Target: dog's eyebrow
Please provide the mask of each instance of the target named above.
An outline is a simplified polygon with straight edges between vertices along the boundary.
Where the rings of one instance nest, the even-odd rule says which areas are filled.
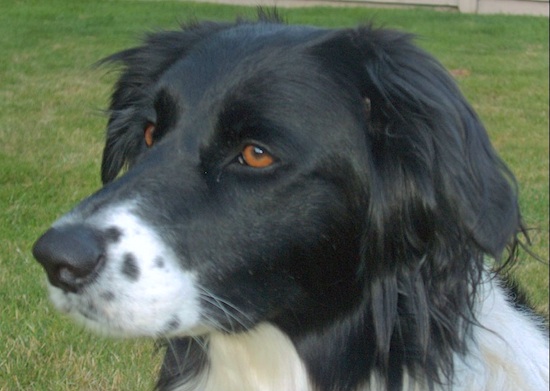
[[[218,132],[224,139],[232,141],[238,141],[244,138],[250,137],[254,138],[260,136],[259,132],[265,136],[265,130],[272,128],[272,124],[260,114],[261,110],[256,107],[253,102],[246,100],[237,100],[229,99],[222,110],[219,115],[217,124]]]

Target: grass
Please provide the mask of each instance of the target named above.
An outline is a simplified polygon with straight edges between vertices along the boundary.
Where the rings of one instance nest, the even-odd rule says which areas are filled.
[[[106,106],[114,74],[89,67],[98,59],[134,43],[143,31],[160,27],[176,27],[179,21],[190,18],[232,19],[237,15],[253,15],[255,9],[168,1],[84,1],[0,0],[0,44],[2,48],[0,59],[0,269],[0,391],[25,390],[145,390],[152,389],[154,374],[161,360],[150,341],[114,341],[89,334],[55,312],[47,301],[43,271],[32,259],[30,249],[34,240],[58,216],[99,186],[99,165],[105,121],[100,110]],[[516,174],[520,183],[521,202],[527,225],[532,227],[533,250],[543,259],[548,259],[549,214],[548,85],[548,20],[544,18],[509,16],[480,16],[422,10],[338,9],[315,8],[283,11],[289,22],[313,24],[332,27],[353,26],[366,20],[414,32],[420,36],[420,44],[432,52],[457,75],[458,82],[483,119],[498,150]],[[520,263],[514,271],[526,287],[538,310],[548,313],[548,266],[522,253]]]

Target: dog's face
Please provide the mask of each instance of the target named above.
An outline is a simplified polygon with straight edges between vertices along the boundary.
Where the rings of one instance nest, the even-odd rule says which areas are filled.
[[[108,184],[53,225],[59,233],[49,234],[47,241],[67,241],[65,232],[91,247],[83,275],[67,266],[48,269],[54,302],[64,310],[84,318],[88,325],[120,334],[149,335],[196,333],[212,327],[229,331],[247,328],[304,304],[304,299],[351,302],[345,293],[351,289],[357,264],[359,227],[349,226],[363,201],[355,189],[363,181],[361,168],[365,165],[366,148],[361,98],[352,105],[354,91],[344,91],[311,52],[311,39],[327,33],[300,29],[290,34],[281,26],[256,27],[242,26],[215,36],[209,43],[202,43],[164,68],[155,80],[140,87],[133,98],[123,97],[128,87],[120,85],[114,100],[109,132],[110,141],[103,157]],[[112,168],[121,153],[131,169],[112,183],[113,173],[121,167]],[[339,261],[343,256],[348,264]]]
[[[121,62],[125,68],[113,94],[102,171],[105,186],[62,218],[35,244],[34,253],[48,273],[54,304],[94,328],[114,334],[167,336],[239,331],[265,321],[289,330],[327,323],[361,303],[378,315],[373,322],[381,342],[391,331],[383,317],[394,319],[391,312],[407,306],[455,307],[459,313],[468,295],[470,277],[479,271],[483,253],[498,255],[516,228],[518,215],[512,190],[479,122],[441,66],[398,33],[367,29],[336,31],[265,23],[231,25],[202,24],[179,31],[153,34],[144,45],[115,55],[108,61]],[[477,259],[477,263],[451,262],[451,257]],[[463,282],[443,283],[452,277]]]

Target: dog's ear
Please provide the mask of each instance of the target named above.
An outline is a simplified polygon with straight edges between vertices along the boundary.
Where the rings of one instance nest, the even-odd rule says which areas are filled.
[[[131,164],[142,148],[143,123],[135,124],[135,120],[151,97],[153,85],[167,68],[183,57],[200,41],[220,30],[227,28],[230,24],[207,22],[184,25],[180,31],[163,31],[152,33],[146,36],[141,46],[119,52],[100,61],[97,65],[110,64],[116,64],[121,66],[121,74],[115,86],[108,112],[110,116],[107,129],[106,143],[103,154],[101,173],[103,184],[112,181],[119,173],[125,165]]]
[[[364,164],[368,178],[362,244],[362,264],[371,314],[381,361],[387,359],[394,338],[407,335],[419,344],[408,348],[423,357],[426,365],[442,360],[450,364],[451,355],[443,350],[436,352],[434,340],[445,341],[452,350],[461,350],[462,327],[472,319],[473,294],[481,278],[485,255],[500,258],[507,244],[516,240],[521,224],[514,178],[493,149],[483,125],[446,70],[431,56],[413,44],[411,36],[395,31],[366,27],[337,32],[312,49],[343,89],[352,95],[350,101],[362,106],[366,140],[369,153]],[[352,112],[361,113],[356,106]]]
[[[517,200],[515,179],[497,155],[479,118],[460,92],[453,79],[437,60],[413,44],[411,35],[395,31],[367,27],[339,32],[316,49],[348,88],[359,90],[367,121],[366,134],[370,149],[370,191],[371,209],[383,227],[376,227],[376,231],[392,229],[391,235],[402,237],[411,229],[420,237],[410,243],[412,248],[421,252],[425,241],[454,231],[467,237],[454,238],[479,249],[484,253],[499,259],[506,245],[520,229],[520,218]]]

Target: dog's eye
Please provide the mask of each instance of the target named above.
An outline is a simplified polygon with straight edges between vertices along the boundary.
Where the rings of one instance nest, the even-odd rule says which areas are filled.
[[[270,166],[275,162],[275,158],[270,154],[262,148],[256,145],[252,144],[247,144],[243,149],[238,159],[240,164],[255,168],[264,168]]]
[[[147,147],[151,147],[154,143],[155,142],[154,135],[156,128],[155,124],[150,122],[149,122],[144,129],[144,140]]]

